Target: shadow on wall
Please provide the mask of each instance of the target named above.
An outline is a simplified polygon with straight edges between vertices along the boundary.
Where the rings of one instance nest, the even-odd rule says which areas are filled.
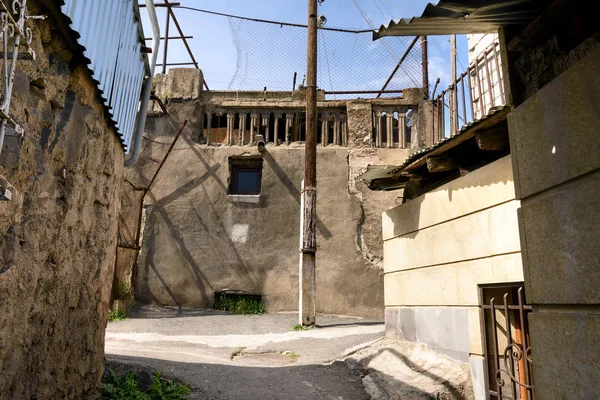
[[[139,300],[159,304],[174,305],[182,309],[182,304],[204,306],[212,304],[214,288],[210,278],[202,271],[202,267],[190,246],[197,247],[197,243],[187,243],[177,222],[174,222],[171,214],[180,206],[175,202],[185,202],[185,196],[197,189],[204,191],[204,198],[208,198],[204,184],[210,180],[217,183],[225,193],[228,189],[216,173],[223,166],[218,163],[211,165],[195,147],[195,143],[184,134],[182,138],[193,152],[205,170],[201,176],[194,178],[177,189],[157,200],[152,191],[147,193],[152,204],[147,210],[148,219],[145,229],[142,255],[136,267],[136,296]],[[263,271],[252,270],[242,258],[232,240],[227,233],[222,217],[211,201],[205,201],[201,206],[207,210],[212,219],[210,224],[206,223],[193,205],[186,216],[196,226],[208,233],[207,240],[211,242],[205,249],[209,249],[214,259],[226,261],[239,270],[234,274],[243,276],[249,281],[248,285],[261,293],[265,274]],[[168,231],[168,245],[175,247],[177,255],[183,262],[166,263],[159,252],[165,249],[164,239],[161,243],[156,242],[166,237],[158,235],[156,231],[164,226]],[[191,281],[183,283],[183,291],[181,282],[173,282],[173,276],[180,273],[191,276]],[[188,270],[174,271],[175,264],[188,266]],[[153,274],[160,283],[160,288],[150,280]],[[165,303],[165,294],[170,300]]]
[[[484,188],[502,184],[506,185],[513,184],[512,173],[512,166],[509,160],[511,155],[508,155],[466,175],[461,177],[456,176],[456,178],[450,181],[407,201],[397,207],[412,207],[412,212],[408,221],[406,218],[398,219],[407,216],[403,213],[387,213],[390,218],[389,223],[394,226],[393,237],[404,236],[414,238],[417,236],[420,230],[427,227],[421,227],[421,212],[422,205],[426,198],[444,194],[444,199],[451,209],[453,201],[462,201],[469,200],[464,198],[454,199],[455,192],[456,193],[469,188]],[[505,163],[504,169],[494,176],[486,173],[490,166],[496,163]],[[481,174],[482,178],[476,180],[468,179],[474,176],[470,174]],[[495,206],[502,203],[490,198],[488,202]],[[484,197],[487,193],[482,193],[477,197]],[[412,232],[411,235],[406,234]]]
[[[263,152],[263,159],[266,160],[269,165],[283,185],[297,202],[299,205],[301,202],[301,194],[294,184],[289,178],[285,172],[274,159],[270,153],[267,150]],[[326,240],[332,237],[331,233],[317,215],[316,225],[317,229]]]

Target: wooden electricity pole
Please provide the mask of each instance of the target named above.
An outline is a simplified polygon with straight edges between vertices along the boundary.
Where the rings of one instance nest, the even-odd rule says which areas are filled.
[[[316,321],[315,315],[316,311],[316,264],[315,260],[316,250],[316,163],[317,109],[316,105],[317,87],[317,0],[308,0],[308,41],[306,83],[306,129],[305,152],[305,173],[304,186],[302,195],[303,199],[302,203],[303,209],[301,257],[299,295],[299,323],[304,326],[314,325]]]
[[[450,127],[450,134],[452,135],[456,134],[458,125],[458,106],[457,102],[458,96],[457,97],[456,74],[456,59],[457,55],[456,42],[456,35],[451,35],[451,87],[452,85],[450,102],[451,100]]]

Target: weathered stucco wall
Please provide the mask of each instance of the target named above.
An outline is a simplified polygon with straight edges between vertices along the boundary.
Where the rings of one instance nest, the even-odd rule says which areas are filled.
[[[141,160],[135,168],[127,170],[123,197],[117,268],[117,275],[126,278],[132,274],[132,262],[136,256],[136,227],[140,218],[139,199],[184,120],[189,120],[186,128],[145,200],[142,246],[133,275],[137,299],[146,302],[194,307],[210,307],[214,290],[230,289],[243,290],[263,294],[269,311],[296,310],[298,306],[298,282],[300,183],[304,175],[304,146],[300,143],[283,146],[268,145],[263,157],[262,193],[258,204],[239,203],[228,200],[229,156],[259,154],[255,147],[225,146],[208,146],[195,142],[202,123],[199,117],[202,104],[199,100],[186,100],[183,95],[168,101],[169,115],[153,118],[148,123]],[[348,106],[348,133],[352,148],[332,146],[318,148],[318,199],[317,312],[375,316],[383,316],[381,213],[395,203],[398,192],[381,193],[368,190],[362,181],[356,179],[366,168],[367,164],[398,164],[408,156],[409,149],[373,149],[369,147],[372,134],[371,106],[360,103],[357,116],[354,107]]]
[[[538,73],[562,72],[508,115],[517,197],[521,199],[519,218],[528,301],[535,306],[529,317],[532,352],[535,362],[533,370],[536,398],[597,398],[600,394],[600,351],[598,330],[600,326],[600,245],[600,208],[600,136],[599,90],[600,82],[597,67],[600,63],[600,47],[594,37],[590,37],[569,53],[557,58],[553,65],[548,58],[549,67]],[[528,81],[535,86],[549,80],[547,75],[532,76],[533,63],[513,65],[513,69],[524,68],[517,81]],[[519,63],[538,58],[540,50],[535,48],[520,57]],[[540,48],[557,48],[554,38]]]
[[[0,172],[14,188],[13,200],[0,202],[0,350],[0,399],[99,399],[104,355],[104,333],[113,274],[118,214],[124,156],[116,135],[108,126],[101,103],[87,69],[78,63],[66,46],[54,19],[31,21],[36,60],[18,62],[10,114],[25,128],[24,140],[8,136],[2,152]],[[28,12],[32,14],[48,14],[46,10],[37,7],[38,1],[27,1]]]
[[[464,362],[470,362],[476,398],[484,398],[485,389],[483,349],[479,308],[479,285],[484,284],[523,281],[517,214],[518,203],[515,196],[510,155],[496,161],[383,213],[384,267],[386,336],[393,338],[424,343],[439,351]]]

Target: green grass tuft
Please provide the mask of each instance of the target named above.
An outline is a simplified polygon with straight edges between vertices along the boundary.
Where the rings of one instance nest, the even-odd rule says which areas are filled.
[[[118,310],[114,310],[110,312],[108,316],[108,322],[114,322],[123,320],[128,318],[128,316],[122,312]]]
[[[121,379],[114,371],[110,370],[110,376],[107,381],[102,383],[102,400],[186,400],[191,391],[188,385],[178,383],[162,378],[160,374],[155,372],[151,386],[146,390],[139,389],[139,383],[136,377],[135,371],[131,371]]]
[[[225,294],[221,292],[215,292],[213,308],[217,310],[232,312],[236,314],[263,314],[267,312],[262,302],[256,298],[250,298],[243,295],[229,294]]]
[[[316,326],[314,325],[309,325],[307,326],[299,324],[295,324],[291,329],[293,331],[305,331],[313,329]]]

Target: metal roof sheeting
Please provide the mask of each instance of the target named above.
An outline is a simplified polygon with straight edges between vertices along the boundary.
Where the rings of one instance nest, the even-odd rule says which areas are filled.
[[[388,36],[444,35],[457,34],[467,34],[497,32],[498,28],[502,26],[525,24],[532,20],[539,14],[544,2],[539,0],[442,0],[436,5],[429,3],[420,17],[407,18],[398,20],[393,20],[373,32],[373,40]]]
[[[125,149],[129,149],[134,131],[142,84],[147,63],[147,57],[141,50],[143,38],[138,12],[133,0],[64,0],[61,10],[70,20],[70,28],[79,35],[78,42],[83,48],[84,55],[89,61],[88,67],[92,73],[92,77],[96,81],[105,105],[114,123]]]

